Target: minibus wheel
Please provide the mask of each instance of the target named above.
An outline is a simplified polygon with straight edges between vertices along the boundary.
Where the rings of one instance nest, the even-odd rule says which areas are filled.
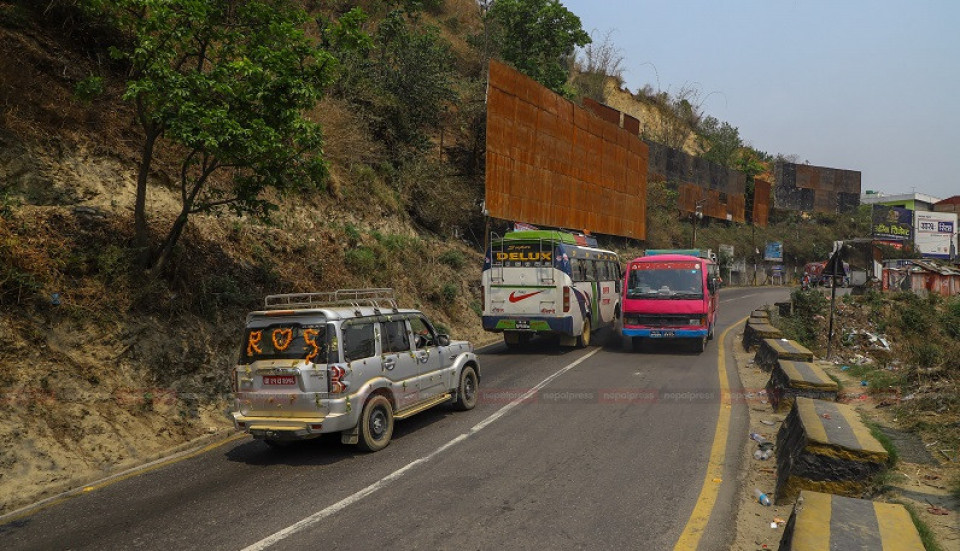
[[[695,350],[700,353],[704,352],[706,348],[708,338],[706,335],[696,340],[695,345]]]
[[[590,346],[591,340],[591,324],[589,318],[585,318],[583,322],[583,326],[581,335],[577,339],[577,347],[582,348]]]

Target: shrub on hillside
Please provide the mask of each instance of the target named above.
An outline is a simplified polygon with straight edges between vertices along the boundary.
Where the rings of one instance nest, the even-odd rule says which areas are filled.
[[[443,252],[438,258],[439,261],[444,264],[455,270],[460,270],[465,266],[466,262],[464,254],[458,250],[453,249]]]
[[[946,303],[945,310],[942,316],[942,321],[941,325],[949,336],[955,339],[960,339],[960,296],[956,296]]]

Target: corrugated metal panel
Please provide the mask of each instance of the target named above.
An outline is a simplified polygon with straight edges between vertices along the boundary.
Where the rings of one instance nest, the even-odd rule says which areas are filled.
[[[624,113],[623,116],[623,128],[628,131],[631,135],[636,136],[640,136],[640,121],[636,118],[631,116]]]
[[[638,239],[645,239],[646,185],[648,155],[646,145],[628,132],[567,101],[505,65],[492,61],[490,65],[490,86],[487,109],[487,129],[486,207],[493,217],[549,226],[588,230],[595,233],[626,236]],[[619,112],[611,109],[616,115],[619,126]]]
[[[762,180],[754,179],[754,203],[752,217],[753,224],[760,227],[766,227],[769,219],[772,186],[770,182]]]
[[[861,173],[857,171],[829,168],[803,164],[780,163],[775,167],[776,185],[774,192],[774,203],[777,208],[788,210],[798,210],[822,212],[843,212],[854,209],[859,205],[859,197],[861,190]]]
[[[584,107],[595,114],[603,120],[611,123],[619,127],[621,123],[621,113],[620,111],[598,102],[590,98],[584,97],[583,102]]]

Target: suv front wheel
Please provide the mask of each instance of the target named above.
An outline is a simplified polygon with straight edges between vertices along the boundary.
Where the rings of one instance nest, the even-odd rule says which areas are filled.
[[[383,449],[390,443],[394,426],[393,409],[389,400],[381,394],[376,394],[368,399],[361,414],[358,445],[362,449],[369,452],[375,452]]]
[[[478,396],[478,377],[475,369],[472,365],[467,365],[462,368],[455,404],[455,408],[462,411],[473,409],[476,405]]]

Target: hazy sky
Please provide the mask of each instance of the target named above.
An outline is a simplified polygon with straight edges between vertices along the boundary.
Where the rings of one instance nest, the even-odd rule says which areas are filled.
[[[943,198],[960,194],[960,1],[824,0],[675,0],[671,1],[561,0],[562,4],[580,17],[584,29],[600,41],[612,29],[611,40],[623,53],[626,85],[634,93],[645,84],[674,94],[684,87],[698,88],[705,113],[738,127],[744,142],[769,153],[797,154],[800,163],[862,171],[862,188],[897,193],[921,192]]]

